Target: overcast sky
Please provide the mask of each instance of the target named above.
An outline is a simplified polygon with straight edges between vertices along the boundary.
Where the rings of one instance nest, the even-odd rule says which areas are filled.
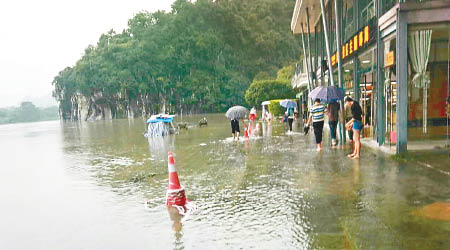
[[[52,79],[65,67],[74,65],[89,44],[95,44],[102,33],[105,33],[112,28],[119,33],[127,26],[127,21],[136,13],[143,10],[151,12],[158,10],[164,10],[169,11],[173,0],[128,0],[124,1],[108,0],[6,0],[0,2],[0,107],[17,105],[27,97],[42,97],[50,94],[52,90]]]

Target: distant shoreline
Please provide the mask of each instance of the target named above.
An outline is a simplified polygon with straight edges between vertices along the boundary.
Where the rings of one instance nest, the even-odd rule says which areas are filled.
[[[23,102],[17,107],[0,108],[0,125],[8,124],[25,123],[44,121],[48,121],[59,120],[59,106],[53,106],[44,108],[36,107],[33,103],[29,102]]]

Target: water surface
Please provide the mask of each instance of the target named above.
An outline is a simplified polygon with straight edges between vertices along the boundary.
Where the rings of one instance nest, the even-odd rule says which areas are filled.
[[[0,126],[0,150],[1,154],[0,181],[1,220],[0,229],[0,249],[450,249],[450,222],[433,219],[418,215],[422,208],[436,202],[450,203],[450,180],[448,175],[412,162],[397,162],[364,148],[360,161],[346,159],[345,155],[351,149],[332,149],[326,144],[322,153],[316,153],[313,135],[304,136],[300,133],[286,135],[284,126],[280,122],[262,126],[259,138],[237,143],[230,141],[230,125],[224,115],[207,115],[209,123],[207,127],[192,127],[176,135],[164,138],[150,139],[143,137],[146,122],[141,119],[72,123],[46,122]],[[167,183],[167,149],[174,152],[179,176],[189,198],[197,204],[198,210],[182,222],[181,231],[177,232],[165,206],[165,194]],[[194,126],[202,116],[190,116],[182,119]],[[143,206],[147,200],[150,206]]]

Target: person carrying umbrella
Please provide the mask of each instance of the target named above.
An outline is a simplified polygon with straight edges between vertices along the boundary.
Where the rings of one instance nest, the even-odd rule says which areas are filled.
[[[317,147],[317,151],[321,151],[322,149],[322,135],[323,131],[324,119],[325,106],[321,104],[321,100],[319,98],[315,99],[314,104],[311,108],[310,111],[310,115],[307,122],[307,126],[309,127],[312,123],[314,131]]]
[[[285,123],[287,119],[287,122],[289,127],[289,131],[292,132],[292,126],[294,118],[294,110],[297,106],[297,103],[294,101],[287,99],[286,99],[280,102],[280,104],[281,106],[286,108],[285,117]]]
[[[239,120],[241,119],[244,125],[244,127],[248,127],[247,126],[243,120],[248,111],[245,107],[239,106],[233,106],[227,111],[225,116],[230,119],[231,123],[231,125],[233,140],[239,140],[240,132],[239,124]]]
[[[286,113],[287,117],[287,121],[289,128],[289,132],[292,132],[292,126],[294,119],[294,108],[290,107],[291,108],[287,108],[287,115]]]
[[[332,146],[336,146],[337,144],[336,134],[338,121],[339,119],[339,111],[340,107],[338,102],[333,100],[334,101],[330,101],[327,106],[327,112],[328,120],[330,131],[332,142]]]
[[[330,103],[327,110],[327,114],[329,119],[329,123],[332,140],[332,144],[333,146],[337,145],[336,136],[336,132],[339,114],[339,105],[337,102],[338,100],[342,100],[344,96],[344,90],[335,86],[319,86],[313,90],[309,93],[308,97],[315,100],[319,99],[325,102]]]

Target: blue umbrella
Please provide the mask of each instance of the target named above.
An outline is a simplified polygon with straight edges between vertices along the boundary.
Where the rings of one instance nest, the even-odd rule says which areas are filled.
[[[330,86],[326,89],[328,89],[328,100],[331,101],[342,100],[344,98],[345,92],[343,88],[339,88],[335,86]]]
[[[334,101],[343,99],[344,97],[344,93],[343,89],[332,86],[327,87],[323,86],[319,86],[313,90],[309,93],[308,97],[314,100],[319,99],[326,102]]]
[[[296,102],[291,100],[286,99],[284,100],[283,100],[279,102],[282,107],[289,108],[293,108],[297,107],[297,103]]]

